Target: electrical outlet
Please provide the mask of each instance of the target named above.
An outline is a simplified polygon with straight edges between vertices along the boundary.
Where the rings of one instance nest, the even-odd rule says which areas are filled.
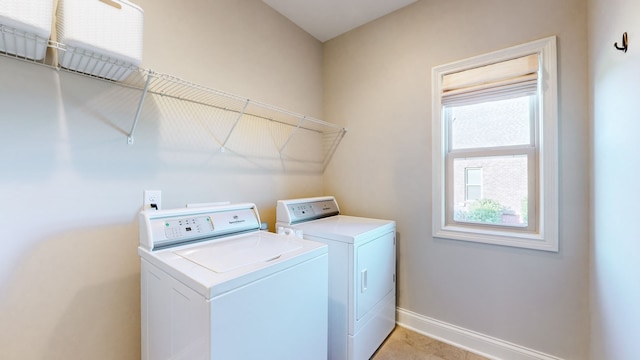
[[[147,210],[151,209],[160,210],[161,208],[161,190],[145,190],[143,197],[143,210]]]

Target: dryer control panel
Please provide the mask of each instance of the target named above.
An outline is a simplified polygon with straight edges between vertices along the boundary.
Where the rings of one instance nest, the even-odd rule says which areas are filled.
[[[285,223],[290,225],[298,223],[336,215],[339,215],[339,208],[337,202],[333,196],[329,196],[325,197],[321,197],[286,200],[278,200],[276,210],[277,223]]]

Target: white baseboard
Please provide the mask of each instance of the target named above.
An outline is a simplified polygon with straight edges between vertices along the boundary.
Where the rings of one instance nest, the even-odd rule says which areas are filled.
[[[479,333],[421,315],[398,307],[396,311],[398,325],[412,330],[427,336],[449,344],[494,360],[562,360],[562,359],[514,344]]]

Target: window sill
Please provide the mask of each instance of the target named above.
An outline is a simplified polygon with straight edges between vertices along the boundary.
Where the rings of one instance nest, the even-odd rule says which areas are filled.
[[[436,238],[456,240],[495,245],[514,247],[554,252],[558,252],[558,244],[557,240],[544,239],[539,233],[520,233],[496,230],[489,230],[459,226],[445,226],[439,229],[434,229],[433,236]]]

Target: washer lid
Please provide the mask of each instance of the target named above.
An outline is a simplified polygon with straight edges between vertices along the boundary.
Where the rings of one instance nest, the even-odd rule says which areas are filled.
[[[263,231],[257,231],[223,238],[216,238],[197,243],[190,243],[179,246],[152,250],[139,246],[138,252],[142,259],[201,294],[208,300],[220,295],[281,271],[295,267],[310,260],[327,256],[328,246],[320,242],[306,240]]]
[[[222,241],[187,249],[174,251],[174,253],[190,261],[217,273],[223,273],[243,267],[259,263],[264,263],[275,260],[281,257],[282,255],[302,248],[301,243],[293,239],[268,237],[263,237],[260,233],[229,241]]]

